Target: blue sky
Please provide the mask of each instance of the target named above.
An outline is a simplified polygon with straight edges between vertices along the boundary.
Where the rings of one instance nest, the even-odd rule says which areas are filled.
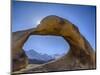
[[[86,6],[80,5],[58,4],[43,3],[29,2],[23,2],[13,1],[12,6],[12,32],[13,32],[17,31],[31,28],[36,27],[39,22],[45,17],[49,15],[56,15],[64,18],[67,19],[78,27],[80,31],[85,37],[89,42],[94,49],[95,51],[95,30],[96,14],[95,16],[96,12],[96,7],[94,6]],[[46,53],[50,55],[57,54],[62,54],[66,52],[68,52],[69,46],[67,42],[61,37],[58,37],[54,36],[56,37],[46,36],[47,37],[32,35],[34,36],[31,36],[25,44],[23,48],[26,50],[34,49],[36,51],[42,53]]]

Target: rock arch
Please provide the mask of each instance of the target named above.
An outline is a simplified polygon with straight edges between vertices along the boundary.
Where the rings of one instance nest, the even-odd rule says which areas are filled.
[[[49,35],[61,36],[68,42],[70,46],[70,50],[69,51],[66,55],[59,59],[58,60],[47,63],[35,68],[25,71],[23,71],[24,73],[31,72],[36,72],[34,71],[41,72],[56,71],[67,70],[84,69],[94,69],[96,68],[95,53],[94,51],[87,40],[85,38],[79,31],[79,29],[73,24],[72,23],[65,19],[54,15],[50,15],[50,16],[45,17],[36,28],[27,30],[23,32],[23,35],[18,38],[22,38],[19,40],[22,40],[21,44],[15,46],[13,43],[12,51],[13,50],[16,52],[12,52],[14,56],[12,56],[16,58],[15,54],[17,51],[19,55],[21,53],[16,50],[20,50],[22,49],[22,45],[23,45],[30,35],[40,35],[44,36]],[[18,32],[16,33],[14,33],[14,35],[16,34],[16,36]],[[26,59],[23,61],[27,61],[27,57]],[[17,42],[19,43],[18,41],[14,43],[16,44]],[[15,41],[16,41],[17,37],[15,40],[12,41]],[[19,45],[19,49],[17,49],[18,47]],[[22,36],[25,35],[24,37]],[[26,66],[25,64],[24,67]],[[19,34],[18,35],[19,37]]]

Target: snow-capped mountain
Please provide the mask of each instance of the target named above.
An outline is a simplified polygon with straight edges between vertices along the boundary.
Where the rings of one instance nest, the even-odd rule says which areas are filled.
[[[48,61],[54,59],[53,57],[46,54],[42,54],[35,51],[36,50],[30,49],[32,50],[29,50],[25,52],[29,59],[35,59],[44,61]]]

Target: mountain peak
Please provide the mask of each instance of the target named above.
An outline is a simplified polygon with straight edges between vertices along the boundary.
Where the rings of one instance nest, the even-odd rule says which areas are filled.
[[[46,61],[53,59],[55,59],[50,56],[50,55],[38,53],[38,52],[32,49],[30,50],[29,50],[25,52],[29,59],[34,59]]]

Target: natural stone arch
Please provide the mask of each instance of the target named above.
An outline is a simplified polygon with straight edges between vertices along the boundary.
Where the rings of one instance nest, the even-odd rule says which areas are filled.
[[[60,59],[55,61],[56,62],[51,62],[39,67],[36,68],[32,71],[37,70],[38,70],[42,72],[43,71],[51,71],[66,70],[84,69],[94,69],[96,67],[95,64],[95,53],[94,51],[87,40],[85,38],[79,31],[79,29],[73,24],[67,20],[63,18],[53,15],[49,16],[48,16],[43,19],[38,26],[33,34],[44,35],[52,35],[61,36],[69,43],[70,47],[70,49],[67,55],[66,55]]]
[[[22,40],[25,41],[21,43],[24,44],[26,40],[27,37],[27,40],[29,36],[32,35],[50,35],[61,36],[69,43],[70,47],[70,49],[67,55],[66,55],[60,59],[49,63],[44,64],[38,67],[27,71],[23,71],[24,73],[27,72],[37,71],[42,72],[52,71],[67,70],[82,69],[94,69],[96,68],[95,61],[95,53],[92,48],[88,42],[79,31],[77,27],[73,24],[67,20],[63,18],[62,18],[54,15],[48,16],[43,19],[37,27],[38,28],[26,30],[24,33],[25,34],[25,38],[24,36]],[[22,45],[21,48],[19,45],[20,49],[22,49]],[[26,66],[25,64],[24,68]],[[14,48],[13,49],[14,51]],[[26,60],[27,62],[27,59]]]

